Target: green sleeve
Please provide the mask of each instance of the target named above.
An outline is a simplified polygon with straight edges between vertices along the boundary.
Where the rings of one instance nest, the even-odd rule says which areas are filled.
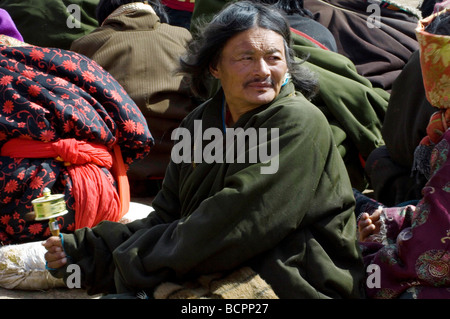
[[[160,234],[163,229],[179,215],[179,209],[178,200],[174,191],[165,184],[164,191],[159,194],[161,204],[157,205],[158,210],[153,212],[146,218],[134,221],[128,224],[124,224],[107,221],[103,221],[93,228],[84,228],[77,230],[72,234],[63,234],[64,249],[69,258],[69,262],[79,264],[82,276],[81,278],[82,288],[86,289],[89,294],[108,293],[114,293],[117,291],[114,279],[116,268],[113,256],[113,251],[135,234],[139,237],[140,231],[153,229],[153,234]],[[66,271],[65,267],[58,271],[51,271],[55,277],[61,277],[67,280],[71,273]],[[168,178],[173,171],[167,173]],[[156,227],[159,223],[163,226]]]
[[[324,194],[319,195],[315,192],[324,178],[329,179],[323,172],[333,147],[332,137],[325,118],[317,109],[311,107],[303,116],[302,121],[296,115],[289,119],[271,120],[271,127],[283,127],[279,137],[279,170],[274,174],[260,174],[261,164],[229,164],[222,189],[206,199],[190,214],[168,223],[137,231],[112,253],[116,267],[115,279],[119,293],[135,289],[153,288],[163,281],[191,278],[199,275],[231,270],[255,257],[275,248],[281,241],[297,229],[306,219],[308,223],[325,218],[335,213],[336,207],[332,209],[325,206],[336,204],[326,201]],[[336,166],[341,173],[345,173],[341,166]],[[321,207],[319,201],[326,202]],[[314,212],[314,216],[306,215]]]

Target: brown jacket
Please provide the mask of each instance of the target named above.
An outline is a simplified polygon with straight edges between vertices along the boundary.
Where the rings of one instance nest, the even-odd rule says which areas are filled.
[[[116,10],[104,21],[102,25],[91,33],[76,40],[72,43],[71,50],[84,54],[95,61],[115,77],[139,107],[146,119],[150,130],[155,140],[155,145],[146,159],[132,165],[128,173],[131,186],[137,180],[163,177],[170,158],[170,150],[173,143],[171,139],[172,130],[178,126],[180,122],[194,107],[189,89],[183,85],[183,77],[173,73],[178,64],[179,57],[184,53],[186,44],[191,38],[190,32],[186,29],[163,23],[162,24],[150,5],[139,3],[131,3],[120,7]]]

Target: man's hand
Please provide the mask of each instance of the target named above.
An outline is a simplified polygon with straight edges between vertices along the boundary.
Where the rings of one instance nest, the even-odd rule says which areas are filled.
[[[47,267],[55,269],[59,268],[63,266],[67,263],[67,258],[62,246],[61,238],[58,236],[52,236],[46,240],[43,244],[47,251],[44,256],[44,257],[47,262]]]

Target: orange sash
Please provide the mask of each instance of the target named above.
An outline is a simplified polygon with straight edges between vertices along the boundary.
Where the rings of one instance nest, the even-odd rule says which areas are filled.
[[[25,158],[54,158],[65,163],[72,181],[73,187],[72,192],[75,202],[75,228],[92,227],[103,220],[118,221],[128,211],[130,198],[128,181],[124,164],[119,146],[115,144],[112,153],[103,145],[77,140],[72,138],[59,140],[55,142],[44,142],[19,138],[14,138],[5,143],[1,150],[1,156]],[[101,166],[110,169],[118,185],[118,192],[101,169]]]

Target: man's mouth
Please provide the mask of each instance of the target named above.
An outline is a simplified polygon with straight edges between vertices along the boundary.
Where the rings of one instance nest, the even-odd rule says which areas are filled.
[[[245,86],[246,87],[259,88],[273,88],[273,82],[269,79],[267,79],[262,81],[260,80],[252,80],[246,83]]]

